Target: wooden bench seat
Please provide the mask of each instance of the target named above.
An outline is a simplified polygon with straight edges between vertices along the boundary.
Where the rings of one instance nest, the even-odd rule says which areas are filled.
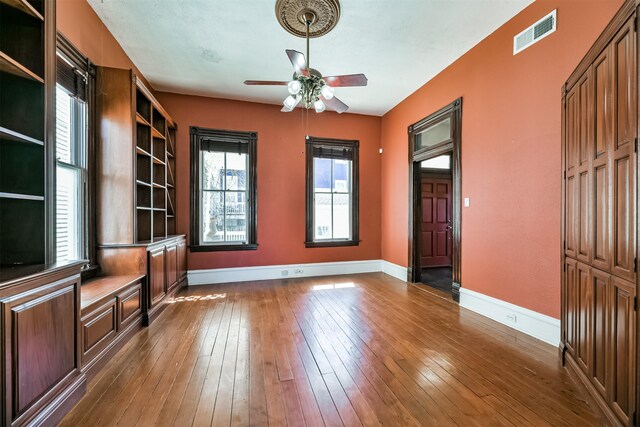
[[[81,348],[82,370],[89,378],[94,373],[110,358],[106,355],[112,355],[142,326],[143,294],[143,285],[146,275],[124,275],[122,276],[109,276],[94,278],[83,283],[80,289],[81,299]]]

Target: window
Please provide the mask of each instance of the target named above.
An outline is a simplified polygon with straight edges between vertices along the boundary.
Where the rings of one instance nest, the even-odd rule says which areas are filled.
[[[428,159],[421,162],[421,169],[430,169],[449,170],[451,167],[451,157],[448,153],[447,155],[443,155]]]
[[[430,126],[419,133],[415,134],[414,151],[417,151],[428,148],[432,148],[438,145],[448,142],[452,140],[452,133],[451,118],[448,117]]]
[[[256,152],[257,134],[253,132],[232,132],[191,127],[191,156],[192,166],[191,170],[192,188],[191,211],[191,249],[195,251],[238,250],[257,249],[256,236]]]
[[[307,182],[306,247],[345,246],[359,245],[358,202],[358,141],[337,140],[308,137],[306,146]]]
[[[57,79],[55,103],[56,113],[56,147],[55,151],[56,191],[56,222],[55,227],[56,261],[64,261],[90,258],[88,220],[88,136],[88,90],[89,76],[87,71],[89,64],[87,60],[76,62],[73,58],[79,56],[75,51],[72,56],[60,49],[57,54]]]

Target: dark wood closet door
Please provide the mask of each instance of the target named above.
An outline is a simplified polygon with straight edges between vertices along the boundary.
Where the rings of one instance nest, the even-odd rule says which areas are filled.
[[[623,424],[628,424],[633,412],[635,393],[635,335],[636,313],[634,309],[635,289],[635,284],[619,278],[613,277],[610,296],[610,350],[609,354],[610,358],[609,368],[611,373],[609,386],[609,401],[616,415]]]
[[[612,150],[613,224],[612,236],[613,240],[613,274],[635,282],[635,228],[637,220],[635,216],[635,159],[634,146],[636,134],[636,106],[635,37],[633,22],[629,21],[616,36],[612,44],[615,88],[613,92],[614,113],[615,117],[614,124],[615,137]]]
[[[573,361],[572,366],[585,383],[590,383],[589,389],[612,423],[617,420],[624,425],[631,425],[637,405],[637,378],[636,253],[637,210],[636,206],[637,166],[637,73],[635,15],[610,33],[599,54],[593,54],[590,64],[569,80],[575,82],[564,95],[564,253],[562,337],[567,357]]]

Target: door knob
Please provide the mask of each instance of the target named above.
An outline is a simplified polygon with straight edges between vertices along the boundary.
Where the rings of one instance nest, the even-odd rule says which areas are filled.
[[[452,228],[453,227],[449,225],[445,227],[447,228],[445,229],[451,230]]]

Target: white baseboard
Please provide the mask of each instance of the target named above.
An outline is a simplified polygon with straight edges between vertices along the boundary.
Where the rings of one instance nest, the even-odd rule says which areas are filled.
[[[196,285],[251,281],[281,279],[303,277],[309,277],[376,272],[381,272],[381,260],[365,260],[363,261],[355,261],[301,264],[277,265],[249,267],[196,270],[188,270],[188,285]]]
[[[387,261],[385,260],[381,260],[381,270],[382,272],[405,282],[407,281],[407,268]]]
[[[525,308],[476,292],[464,288],[460,288],[460,306],[466,308],[505,325],[541,340],[558,348],[560,341],[560,322],[559,320]]]

